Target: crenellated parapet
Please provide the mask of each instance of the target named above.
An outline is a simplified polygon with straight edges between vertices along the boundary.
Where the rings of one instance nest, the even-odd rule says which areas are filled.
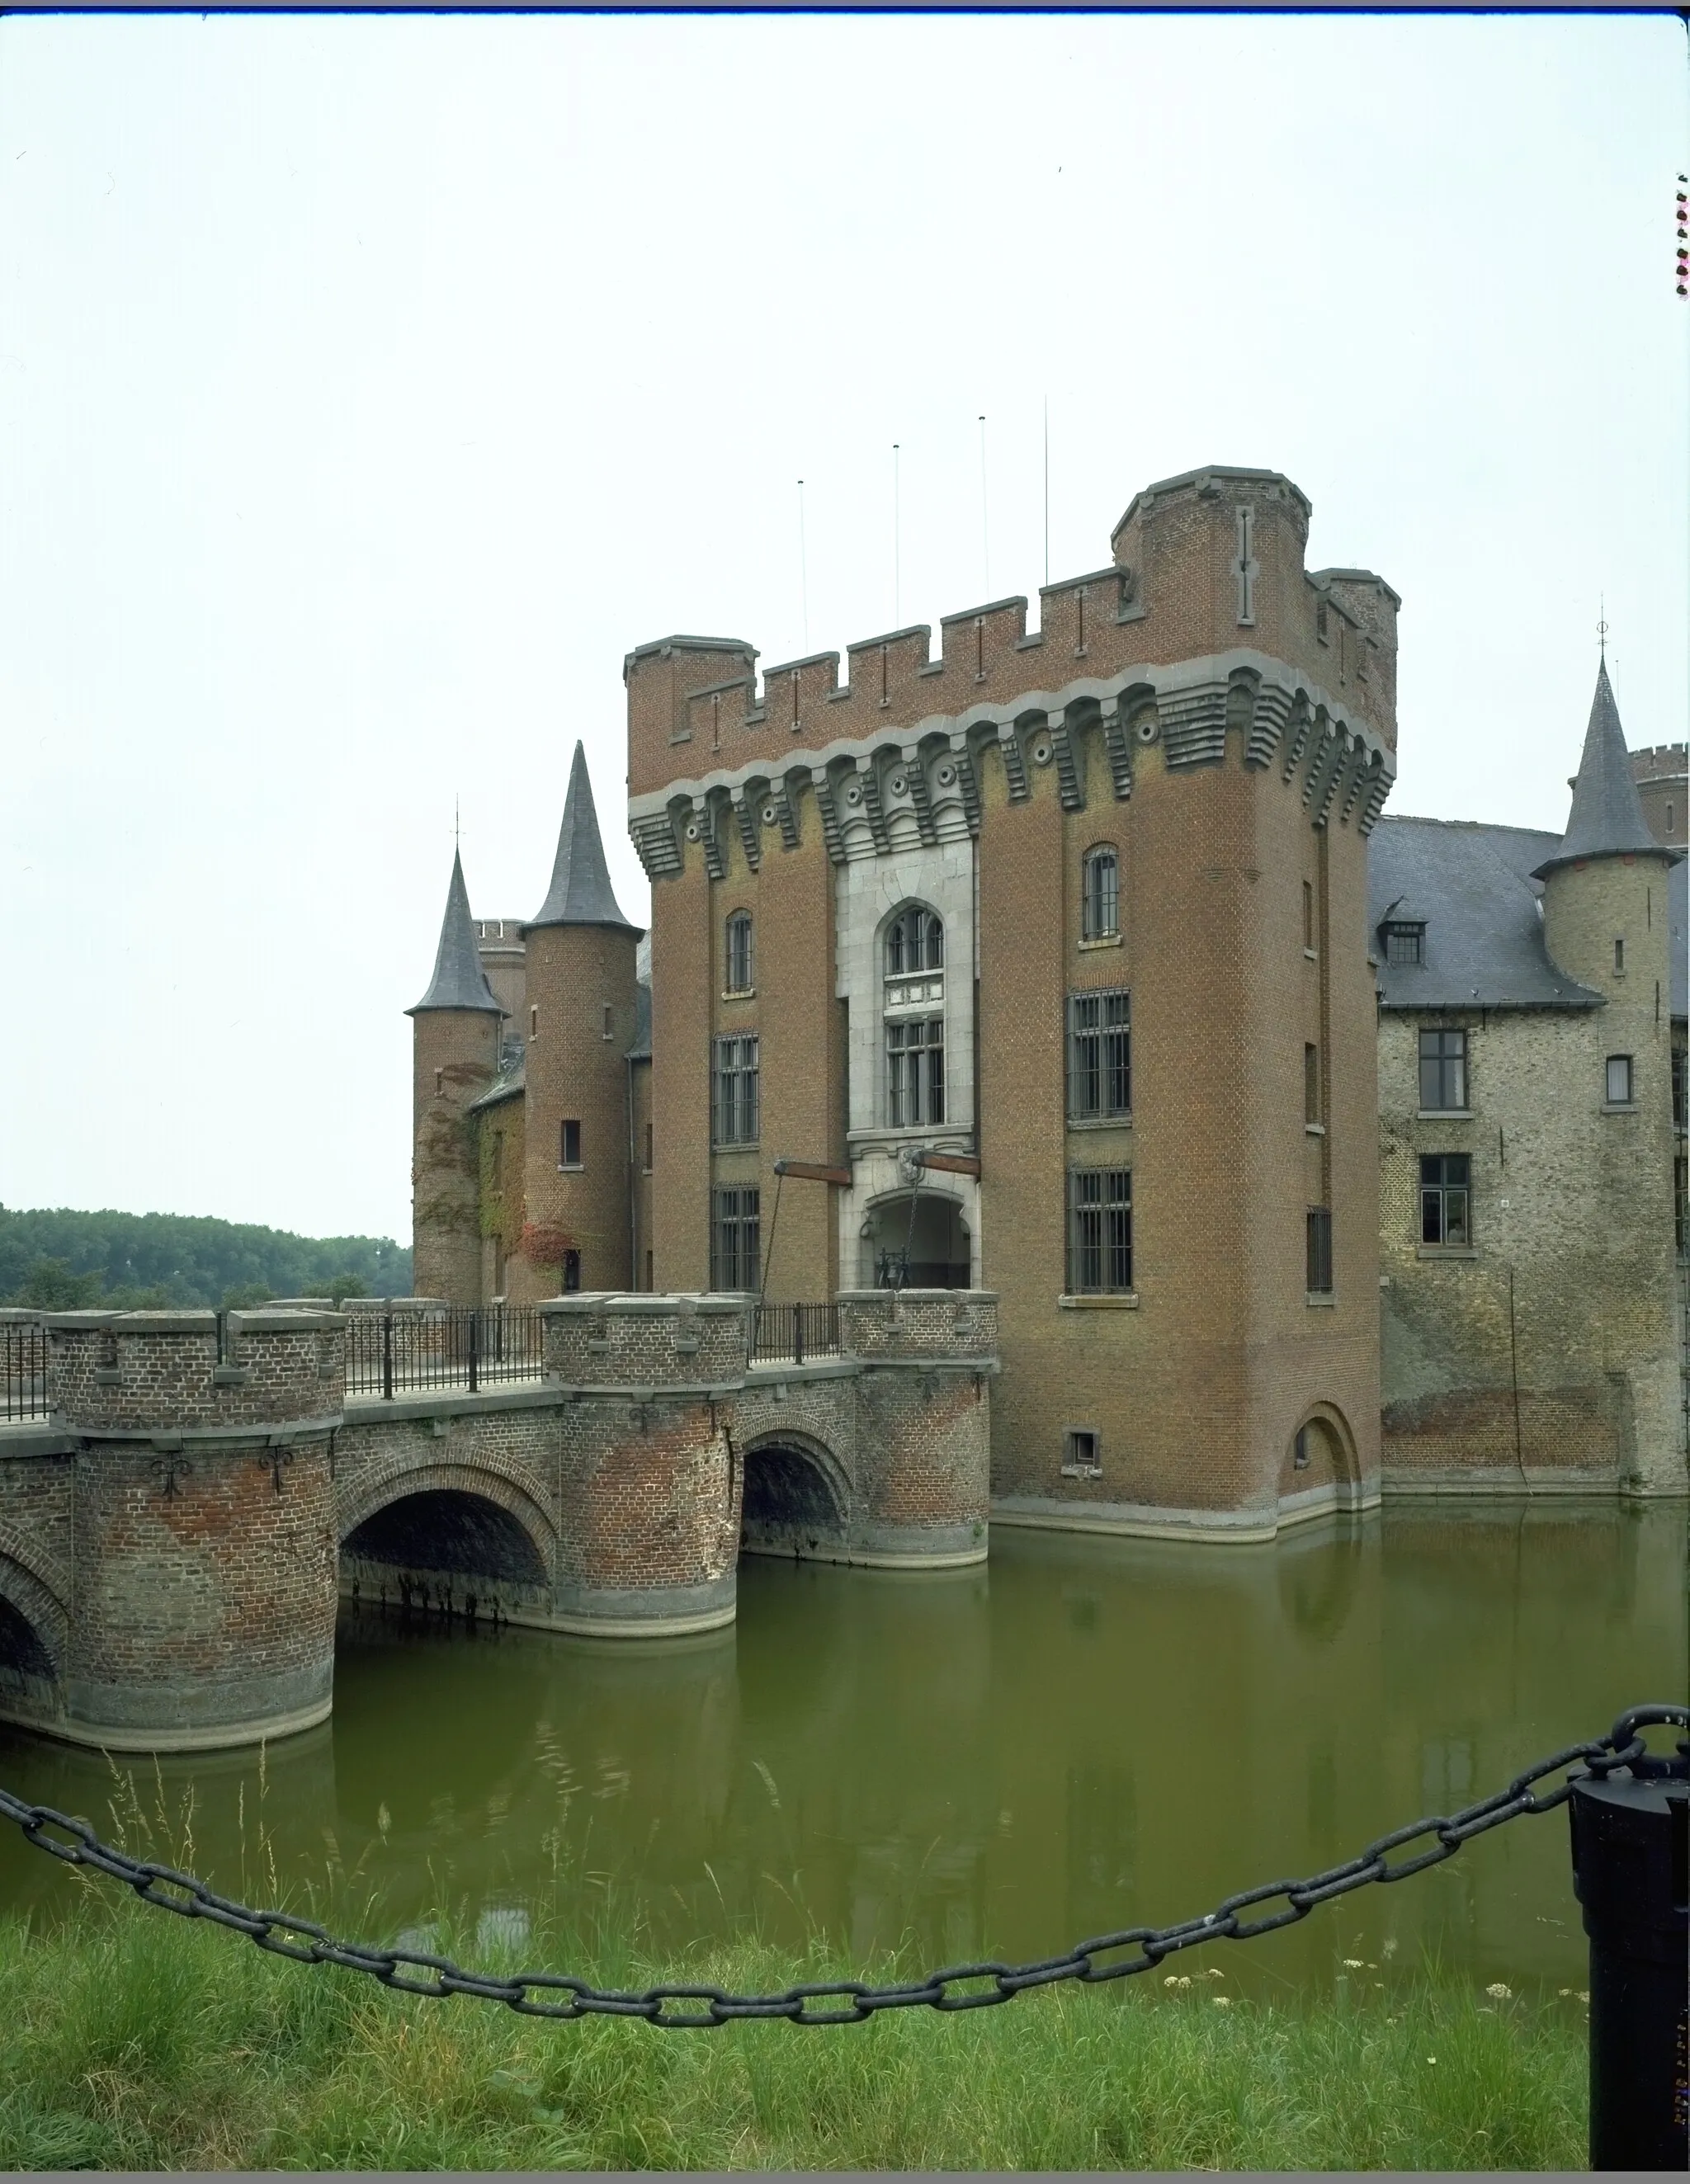
[[[344,1321],[335,1311],[259,1311],[220,1314],[208,1311],[64,1313],[45,1317],[49,1343],[48,1400],[65,1426],[95,1435],[266,1429],[306,1421],[332,1421],[343,1407],[345,1364]]]
[[[737,1295],[574,1293],[540,1303],[545,1378],[581,1390],[726,1390],[744,1381],[747,1357],[747,1304]]]
[[[1165,482],[1137,495],[1114,532],[1110,566],[1041,588],[1040,629],[1029,632],[1025,597],[1004,598],[943,619],[936,656],[929,625],[914,625],[852,644],[844,656],[827,651],[756,671],[751,649],[727,641],[671,638],[629,655],[630,831],[650,878],[678,874],[694,845],[710,877],[722,878],[735,846],[750,869],[818,831],[834,864],[979,834],[983,772],[1000,766],[1010,804],[1029,800],[1039,770],[1054,766],[1060,803],[1068,811],[1131,797],[1135,758],[1155,744],[1169,772],[1230,763],[1280,775],[1314,825],[1372,830],[1394,778],[1397,594],[1370,571],[1303,569],[1308,502],[1278,473],[1215,467]]]

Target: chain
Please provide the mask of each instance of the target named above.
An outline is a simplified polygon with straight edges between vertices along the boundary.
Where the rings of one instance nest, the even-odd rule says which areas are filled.
[[[1690,1707],[1648,1704],[1627,1710],[1604,1739],[1570,1746],[1539,1762],[1499,1791],[1452,1815],[1429,1817],[1383,1836],[1351,1859],[1302,1880],[1279,1880],[1229,1897],[1208,1915],[1163,1928],[1134,1927],[1083,1942],[1063,1955],[1013,1966],[994,1961],[951,1965],[915,1982],[878,1987],[852,1980],[800,1984],[767,1996],[733,1996],[712,1985],[661,1985],[637,1992],[600,1990],[573,1975],[524,1972],[505,1979],[479,1975],[430,1953],[372,1947],[337,1938],[319,1924],[282,1911],[255,1911],[217,1893],[198,1879],[157,1863],[137,1860],[100,1841],[86,1821],[22,1801],[0,1788],[0,1818],[16,1823],[29,1842],[64,1862],[122,1880],[147,1903],[240,1931],[261,1948],[304,1963],[337,1964],[399,1992],[438,2000],[458,1993],[501,2003],[522,2014],[567,2020],[593,2015],[634,2018],[666,2029],[712,2026],[746,2019],[779,2019],[809,2025],[860,2023],[883,2011],[923,2006],[947,2013],[998,2005],[1025,1992],[1073,1980],[1094,1985],[1147,1971],[1183,1949],[1221,1940],[1244,1941],[1300,1920],[1316,1907],[1374,1882],[1395,1883],[1453,1857],[1468,1841],[1524,1814],[1545,1813],[1567,1802],[1576,1782],[1628,1767],[1637,1774],[1676,1774],[1687,1763],[1650,1758],[1639,1731],[1651,1723],[1690,1727]],[[1559,1786],[1540,1795],[1536,1786],[1569,1766],[1575,1769]],[[1426,1847],[1392,1860],[1423,1836],[1433,1839]],[[1280,1897],[1281,1908],[1258,1911]]]

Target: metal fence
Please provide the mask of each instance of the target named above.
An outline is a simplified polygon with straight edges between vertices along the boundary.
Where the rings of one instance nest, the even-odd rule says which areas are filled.
[[[47,1418],[49,1414],[47,1390],[47,1343],[45,1327],[40,1320],[0,1320],[0,1424]]]
[[[543,1377],[541,1320],[535,1307],[496,1306],[486,1308],[432,1307],[422,1312],[391,1307],[347,1313],[346,1394],[388,1399],[413,1390],[450,1387],[476,1390],[484,1385]]]
[[[750,1362],[788,1362],[801,1364],[810,1358],[838,1357],[840,1352],[839,1309],[835,1303],[800,1304],[757,1306],[753,1308],[750,1353]]]

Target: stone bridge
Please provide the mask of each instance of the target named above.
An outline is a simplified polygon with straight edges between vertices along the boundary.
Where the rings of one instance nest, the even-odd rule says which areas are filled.
[[[343,1317],[313,1311],[50,1315],[47,1423],[0,1428],[0,1719],[112,1750],[209,1748],[303,1730],[332,1711],[336,1608],[341,1595],[572,1633],[639,1637],[699,1631],[733,1619],[741,1552],[922,1568],[982,1560],[987,1552],[990,1378],[997,1369],[996,1297],[977,1290],[844,1293],[838,1355],[751,1362],[745,1301],[738,1297],[576,1295],[544,1303],[541,1379],[349,1401]]]

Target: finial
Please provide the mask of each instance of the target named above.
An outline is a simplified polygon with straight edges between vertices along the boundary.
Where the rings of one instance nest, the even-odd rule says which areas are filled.
[[[454,824],[455,843],[455,850],[460,846],[460,796],[455,793],[455,821]]]
[[[1599,617],[1598,626],[1599,646],[1599,660],[1605,664],[1605,639],[1609,627],[1605,619],[1605,595],[1599,593]]]

